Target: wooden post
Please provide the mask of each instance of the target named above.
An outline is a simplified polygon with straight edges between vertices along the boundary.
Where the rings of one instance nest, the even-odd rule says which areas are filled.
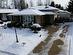
[[[15,29],[16,40],[17,44],[19,42],[18,39],[16,28]]]

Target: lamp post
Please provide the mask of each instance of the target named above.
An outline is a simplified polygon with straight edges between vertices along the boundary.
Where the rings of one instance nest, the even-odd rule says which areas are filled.
[[[17,44],[19,42],[18,39],[16,28],[15,29],[16,40]]]

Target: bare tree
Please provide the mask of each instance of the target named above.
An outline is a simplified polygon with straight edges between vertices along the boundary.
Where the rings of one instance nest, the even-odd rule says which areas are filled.
[[[20,10],[24,9],[28,7],[28,4],[24,1],[26,0],[14,0],[15,8],[19,9]]]
[[[19,9],[21,7],[19,6],[20,0],[14,0],[14,5],[16,9]]]
[[[54,1],[52,1],[50,6],[56,7],[55,6],[55,5]]]
[[[39,5],[37,6],[41,6],[42,5],[42,1],[40,0],[38,0],[37,4]]]
[[[33,7],[33,3],[32,0],[30,2],[30,6]]]
[[[7,8],[8,6],[7,7],[8,1],[9,0],[0,0],[0,8]]]

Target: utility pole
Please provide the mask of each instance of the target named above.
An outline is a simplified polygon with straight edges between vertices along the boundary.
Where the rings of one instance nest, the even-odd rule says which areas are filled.
[[[18,39],[16,28],[15,29],[16,40],[17,44],[19,42]]]

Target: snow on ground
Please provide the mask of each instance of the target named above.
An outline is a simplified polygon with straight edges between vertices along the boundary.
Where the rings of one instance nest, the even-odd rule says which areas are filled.
[[[69,37],[69,55],[73,55],[73,23],[71,23],[69,29],[67,36]]]
[[[36,34],[34,33],[29,29],[25,28],[26,29],[23,29],[19,30],[21,29],[16,29],[19,42],[20,43],[16,43],[15,31],[14,28],[9,29],[9,28],[6,29],[0,28],[0,55],[28,55],[39,43],[45,39],[47,39],[45,38],[49,35],[48,34],[47,35],[48,31],[44,31],[43,28],[40,32],[39,30],[39,33]],[[41,37],[38,36],[42,35],[41,36]]]
[[[21,29],[16,29],[19,41],[19,43],[16,43],[15,31],[14,28],[8,29],[10,28],[5,29],[0,27],[0,55],[28,55],[31,51],[32,53],[32,51],[39,43],[45,39],[47,39],[45,38],[49,35],[48,34],[47,35],[48,31],[44,31],[43,29],[38,33],[36,34],[31,31],[32,30],[25,28],[27,29],[23,29],[19,30]],[[73,34],[73,23],[72,22],[70,23],[66,23],[63,25],[64,24],[60,24],[62,25],[60,29],[59,28],[59,32],[58,30],[55,34],[52,35],[55,36],[51,39],[54,39],[49,42],[51,42],[57,38],[60,38],[58,36],[62,31],[62,27],[65,25],[69,25],[69,29],[67,33],[66,34],[65,44],[66,43],[69,45],[67,49],[67,55],[73,55],[73,39],[72,41],[73,37],[71,36],[73,36],[72,32]],[[58,55],[62,55],[63,52],[60,52],[62,53]],[[44,52],[48,50],[46,50],[42,53],[46,54]],[[42,35],[41,36],[41,37],[38,36]],[[48,48],[47,46],[49,45],[45,46]]]
[[[70,49],[69,51],[70,47],[69,44],[70,46],[70,37],[72,34],[70,29],[72,29],[72,27],[71,27],[73,23],[66,23],[64,24],[60,24],[61,28],[60,26],[59,30],[52,35],[53,37],[52,38],[45,47],[45,49],[41,51],[41,55],[48,55],[48,52],[50,48],[51,47],[54,40],[59,39],[60,39],[59,35],[62,33],[63,29],[63,28],[65,25],[69,25],[71,28],[68,29],[70,30],[66,33],[66,37],[64,39],[64,43],[65,43],[62,47],[62,52],[61,50],[60,54],[57,55],[69,55]],[[40,55],[40,53],[35,54],[37,53],[31,53],[28,55]],[[73,44],[72,45],[73,47]],[[72,55],[72,54],[71,53],[71,55]]]
[[[49,51],[52,45],[54,40],[59,39],[59,36],[62,31],[62,30],[63,29],[59,30],[52,35],[53,37],[52,38],[45,47],[45,49],[40,53],[43,55],[48,55],[48,51]]]
[[[62,49],[64,50],[58,55],[73,55],[73,39],[72,41],[73,37],[73,33],[72,35],[73,31],[73,22],[67,22],[69,23],[65,23],[65,25],[69,25],[68,31],[65,36],[64,43],[65,43]]]
[[[62,25],[62,23],[58,31],[54,33],[53,34],[50,41],[46,44],[48,45],[45,45],[44,49],[39,53],[37,53],[37,54],[32,52],[28,55],[48,55],[48,51],[49,51],[52,45],[54,40],[61,38],[59,36],[61,32],[62,34],[63,29],[62,28],[65,24]]]

